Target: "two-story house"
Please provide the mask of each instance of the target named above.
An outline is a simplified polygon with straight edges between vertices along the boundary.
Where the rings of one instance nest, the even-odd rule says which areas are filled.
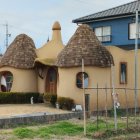
[[[129,3],[112,8],[96,13],[73,20],[73,23],[82,24],[86,24],[90,25],[93,29],[95,33],[98,38],[103,44],[105,46],[116,46],[120,47],[124,49],[134,49],[135,39],[136,30],[134,29],[136,28],[135,21],[136,9],[138,9],[139,13],[139,20],[140,18],[140,0],[138,0]],[[139,49],[140,47],[140,40],[138,41],[139,45]],[[139,32],[140,30],[140,24],[139,26]],[[140,33],[139,36],[140,38]]]
[[[93,30],[98,39],[106,48],[111,54],[113,56],[114,64],[114,83],[115,87],[122,88],[126,88],[130,89],[136,88],[136,84],[138,89],[140,89],[140,71],[139,73],[140,67],[140,32],[139,32],[138,47],[139,48],[137,52],[137,65],[135,65],[136,60],[134,48],[135,48],[136,26],[136,11],[138,11],[139,23],[139,31],[140,31],[140,0],[135,0],[135,1],[112,8],[96,13],[79,18],[76,19],[72,21],[73,23],[82,24],[86,24],[90,26]],[[135,97],[136,93],[133,92],[135,91],[128,91],[129,103],[129,107],[131,106],[133,109],[135,102]],[[125,107],[124,102],[125,104],[125,99],[123,91],[120,91],[116,90],[117,94],[118,92],[119,102],[121,103],[121,107]],[[106,82],[107,80],[103,78],[102,77],[102,81]],[[137,95],[138,100],[140,99],[140,95],[138,92],[138,97]],[[93,77],[97,74],[93,72]],[[102,75],[98,75],[99,79]],[[136,82],[136,76],[137,78],[137,85]],[[137,69],[137,73],[136,75],[136,71]]]

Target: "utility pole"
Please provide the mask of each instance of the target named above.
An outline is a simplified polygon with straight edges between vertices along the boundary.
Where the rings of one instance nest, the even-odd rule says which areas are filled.
[[[5,27],[6,31],[6,43],[5,44],[7,50],[9,44],[8,43],[8,38],[11,37],[11,34],[9,34],[8,27],[8,23],[4,24],[4,25],[6,28]]]
[[[137,56],[138,45],[139,31],[138,17],[138,9],[136,9],[136,22],[135,20],[136,27],[136,31],[135,44],[135,63],[134,61],[135,67],[134,65],[135,71],[135,86],[134,84],[135,88],[135,123],[136,125],[136,120],[137,106],[137,91],[138,93],[137,86],[138,86],[137,79],[137,75],[138,77],[137,72],[138,72],[137,68],[138,70],[137,66],[138,62],[136,61],[138,61]]]
[[[82,57],[82,81],[83,95],[83,110],[84,124],[84,136],[86,136],[86,116],[85,103],[85,82],[84,69],[84,60]]]
[[[112,90],[113,94],[112,92],[113,99],[114,111],[114,121],[115,129],[117,132],[117,112],[116,108],[117,98],[117,94],[115,92],[115,81],[114,76],[115,78],[114,71],[114,65],[111,65],[111,69],[112,81]]]

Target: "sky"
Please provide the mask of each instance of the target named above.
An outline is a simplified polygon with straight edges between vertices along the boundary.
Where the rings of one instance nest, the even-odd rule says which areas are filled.
[[[14,40],[16,36],[22,33],[26,34],[31,37],[34,41],[36,48],[40,48],[44,44],[47,42],[48,36],[50,40],[52,36],[52,28],[53,24],[55,21],[59,21],[62,30],[61,31],[63,43],[66,44],[74,33],[77,27],[76,23],[72,23],[72,20],[81,17],[95,13],[104,10],[118,6],[122,4],[123,4],[134,1],[135,0],[0,0],[0,53],[4,53],[6,49],[5,45],[6,41],[6,31],[5,24],[8,23],[8,30],[10,35],[11,33],[11,37],[9,37],[9,44]]]

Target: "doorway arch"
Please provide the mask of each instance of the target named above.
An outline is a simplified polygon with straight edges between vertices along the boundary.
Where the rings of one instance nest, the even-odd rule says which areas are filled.
[[[55,68],[49,68],[47,73],[46,82],[46,92],[49,93],[53,94],[57,94],[57,72]]]

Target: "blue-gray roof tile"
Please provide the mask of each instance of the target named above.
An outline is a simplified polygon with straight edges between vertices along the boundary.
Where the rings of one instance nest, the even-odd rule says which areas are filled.
[[[97,20],[106,18],[111,17],[115,17],[116,15],[116,17],[124,15],[129,15],[133,14],[136,10],[137,8],[139,12],[140,10],[140,0],[136,0],[138,1],[135,1],[122,5],[116,7],[103,11],[93,14],[86,16],[73,20],[74,23],[77,23],[81,22],[81,23],[92,20]]]

